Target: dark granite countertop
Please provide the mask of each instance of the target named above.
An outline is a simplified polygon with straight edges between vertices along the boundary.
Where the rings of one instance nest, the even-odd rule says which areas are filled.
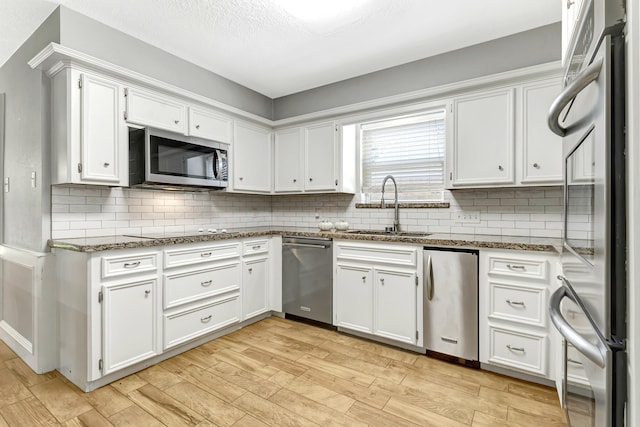
[[[561,239],[528,237],[467,234],[457,234],[435,233],[424,236],[414,235],[383,235],[361,234],[339,231],[320,231],[314,228],[262,227],[233,229],[224,234],[206,234],[190,235],[170,233],[146,237],[124,236],[111,236],[84,238],[54,239],[49,241],[49,247],[82,252],[93,252],[117,249],[152,247],[202,242],[275,235],[307,237],[318,237],[351,240],[404,243],[441,247],[452,247],[519,250],[550,252],[561,252]]]

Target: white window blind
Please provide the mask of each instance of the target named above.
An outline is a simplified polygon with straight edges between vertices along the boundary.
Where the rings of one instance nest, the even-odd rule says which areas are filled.
[[[362,124],[361,133],[362,193],[377,194],[381,192],[384,176],[391,174],[395,178],[403,200],[421,200],[441,197],[444,183],[445,137],[445,114],[443,109],[429,113]],[[390,187],[385,191],[393,191]]]

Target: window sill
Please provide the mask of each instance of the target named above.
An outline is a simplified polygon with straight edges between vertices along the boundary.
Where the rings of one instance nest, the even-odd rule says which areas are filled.
[[[437,208],[450,208],[450,202],[399,202],[399,208],[424,208],[428,209]],[[381,209],[381,203],[356,203],[355,205],[356,209]],[[393,208],[395,207],[394,203],[385,202],[385,208]]]

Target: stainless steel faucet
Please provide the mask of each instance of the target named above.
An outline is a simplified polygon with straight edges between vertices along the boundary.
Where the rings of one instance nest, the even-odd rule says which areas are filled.
[[[391,175],[387,175],[384,179],[382,184],[381,201],[381,208],[383,209],[386,207],[384,198],[385,184],[389,178],[393,182],[395,191],[394,202],[395,205],[394,210],[394,221],[392,230],[395,234],[400,231],[399,216],[399,212],[398,193],[397,184],[395,178]]]

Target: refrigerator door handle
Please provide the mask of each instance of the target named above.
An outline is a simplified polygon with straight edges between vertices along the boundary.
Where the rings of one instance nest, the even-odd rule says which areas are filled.
[[[424,264],[424,270],[423,274],[426,286],[426,297],[428,301],[432,300],[433,296],[434,289],[433,278],[433,274],[432,257],[428,255],[427,261],[425,266]]]
[[[605,368],[605,355],[603,351],[601,338],[598,336],[599,345],[594,345],[584,337],[577,332],[564,318],[561,313],[560,308],[561,301],[566,297],[579,304],[575,296],[567,286],[563,285],[553,293],[550,299],[549,314],[552,322],[561,335],[579,351],[595,364],[601,368]]]
[[[601,57],[586,68],[566,87],[554,101],[551,106],[548,115],[548,125],[551,131],[560,136],[564,137],[567,133],[568,129],[560,125],[558,121],[561,113],[568,104],[585,88],[599,77],[603,64],[604,59]]]

